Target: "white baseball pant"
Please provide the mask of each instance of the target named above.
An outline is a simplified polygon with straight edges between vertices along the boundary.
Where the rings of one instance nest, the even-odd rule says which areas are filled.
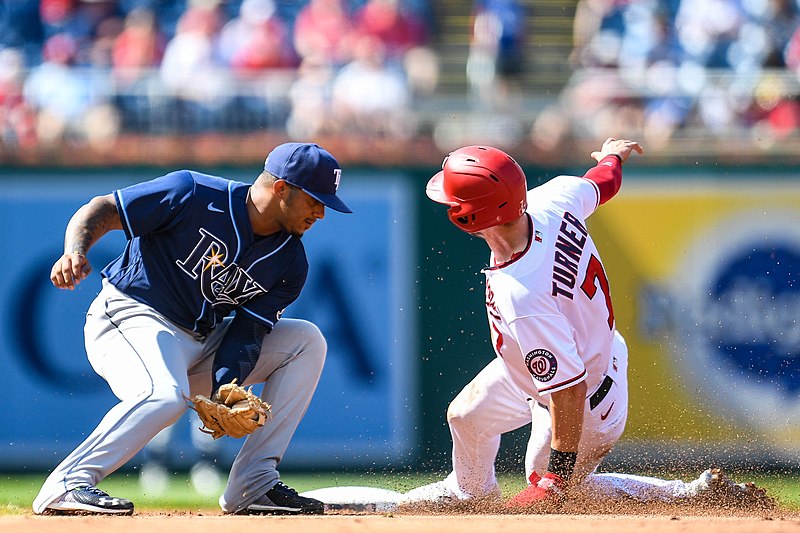
[[[526,478],[533,471],[544,473],[548,464],[552,431],[549,409],[534,400],[511,381],[502,359],[495,358],[457,395],[448,408],[447,417],[453,442],[452,457],[453,470],[447,479],[448,488],[463,500],[499,493],[495,469],[495,463],[502,435],[531,423],[531,432],[525,458]],[[611,381],[606,391],[594,391],[586,401],[583,430],[575,467],[574,477],[578,480],[593,472],[622,435],[627,417],[628,401],[627,376],[627,349],[620,336],[620,341],[615,343],[614,363],[606,372]],[[596,401],[589,401],[593,395]]]
[[[531,423],[531,435],[528,442],[525,460],[526,479],[534,471],[540,474],[547,470],[552,432],[550,414],[546,407],[532,400],[511,381],[501,359],[495,358],[462,390],[450,404],[447,415],[453,442],[452,458],[453,470],[445,481],[448,489],[461,499],[477,498],[499,493],[495,470],[495,460],[499,450],[501,435]],[[608,388],[601,386],[587,398],[582,436],[575,467],[574,479],[582,479],[581,487],[595,497],[614,499],[632,498],[644,502],[669,502],[693,496],[697,490],[691,482],[615,473],[595,473],[596,469],[604,457],[611,451],[623,432],[628,413],[627,348],[623,339],[619,336],[614,345],[613,363],[606,373],[613,383]]]

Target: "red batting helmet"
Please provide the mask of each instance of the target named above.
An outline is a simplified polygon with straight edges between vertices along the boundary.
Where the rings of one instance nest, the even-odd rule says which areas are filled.
[[[483,146],[469,146],[458,149],[445,158],[441,171],[432,177],[427,184],[426,191],[429,198],[437,202],[451,206],[448,210],[448,215],[451,221],[462,230],[472,233],[494,226],[514,221],[523,214],[527,206],[526,199],[527,187],[525,174],[513,158],[499,149]]]

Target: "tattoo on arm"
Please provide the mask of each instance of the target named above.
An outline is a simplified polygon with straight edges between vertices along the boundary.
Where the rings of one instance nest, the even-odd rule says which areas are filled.
[[[94,198],[88,203],[80,208],[72,217],[67,227],[65,237],[65,254],[73,253],[85,256],[89,249],[104,235],[114,229],[122,229],[121,221],[112,195]]]

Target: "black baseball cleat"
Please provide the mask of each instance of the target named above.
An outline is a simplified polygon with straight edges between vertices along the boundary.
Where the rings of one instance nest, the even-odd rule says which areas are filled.
[[[49,504],[45,510],[46,514],[108,514],[131,515],[135,509],[132,502],[128,500],[109,496],[107,493],[95,487],[86,485],[70,490],[59,499]]]
[[[278,483],[263,495],[244,509],[243,512],[247,514],[324,514],[324,503],[318,500],[301,496],[293,489],[279,481]]]

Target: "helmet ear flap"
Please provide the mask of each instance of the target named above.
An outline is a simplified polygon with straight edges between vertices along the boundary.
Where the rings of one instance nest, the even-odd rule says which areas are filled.
[[[448,214],[450,219],[457,225],[462,226],[467,226],[469,223],[469,214],[461,214],[463,210],[463,206],[457,204],[451,206],[448,210]]]

